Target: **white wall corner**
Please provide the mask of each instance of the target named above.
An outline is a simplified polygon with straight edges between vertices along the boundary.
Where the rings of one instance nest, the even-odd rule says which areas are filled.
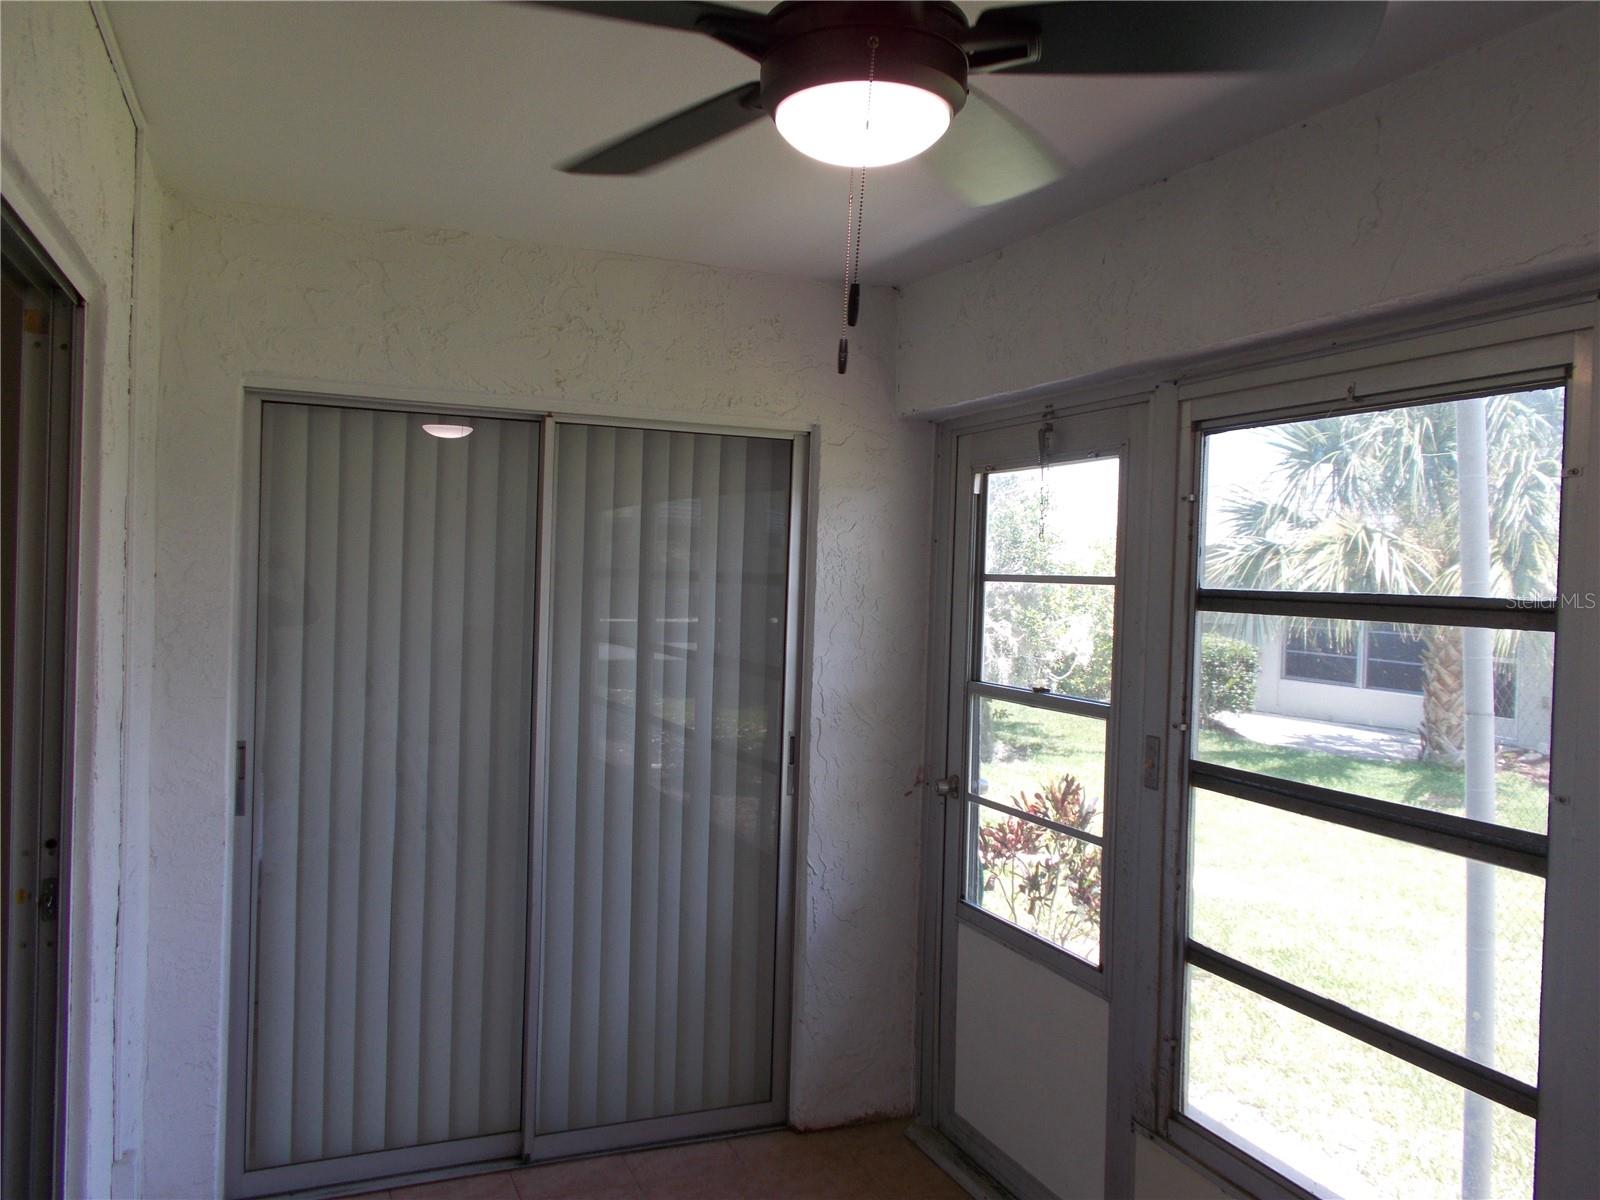
[[[118,1090],[133,1070],[125,1053],[140,1040],[138,1031],[117,1027],[128,984],[122,969],[127,951],[128,881],[141,867],[128,859],[123,824],[129,808],[143,802],[128,799],[129,726],[128,613],[134,601],[127,562],[134,516],[133,394],[154,394],[154,364],[134,365],[136,287],[134,229],[141,202],[136,131],[129,100],[94,12],[88,4],[13,4],[0,9],[4,140],[3,192],[83,298],[85,305],[76,649],[74,789],[67,905],[69,970],[66,982],[65,1192],[74,1196],[113,1195],[112,1164]]]

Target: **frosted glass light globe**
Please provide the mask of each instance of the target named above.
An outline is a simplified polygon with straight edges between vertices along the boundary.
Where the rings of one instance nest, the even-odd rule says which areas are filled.
[[[933,145],[947,131],[952,115],[950,104],[932,92],[910,85],[879,80],[872,82],[869,117],[867,80],[826,83],[794,92],[779,103],[773,119],[781,135],[800,152],[832,165],[877,167],[910,159]]]
[[[467,437],[473,430],[473,426],[461,424],[431,423],[424,423],[421,428],[427,433],[437,438],[446,439],[457,439]]]

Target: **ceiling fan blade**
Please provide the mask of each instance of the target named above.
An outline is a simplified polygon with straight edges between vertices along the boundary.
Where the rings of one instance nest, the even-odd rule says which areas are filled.
[[[1020,118],[993,99],[974,89],[946,135],[921,157],[944,186],[971,207],[984,207],[1025,195],[1062,177],[1064,171],[1054,154]]]
[[[605,18],[705,34],[759,60],[771,44],[770,24],[765,14],[700,0],[596,0],[523,0],[537,7],[559,9]]]
[[[709,143],[762,117],[764,113],[759,105],[760,85],[753,82],[736,87],[633,132],[561,165],[559,169],[570,174],[607,175],[627,175],[641,173]]]
[[[1010,74],[1138,74],[1195,73],[1333,67],[1352,61],[1370,47],[1383,20],[1386,4],[1377,0],[1303,0],[1292,4],[1267,0],[1156,0],[1129,4],[1114,0],[1072,0],[1064,3],[1027,4],[986,9],[973,24],[970,40],[987,54],[1000,59],[992,48],[1011,35],[1020,40],[1037,37],[1037,58],[1018,62],[997,61],[992,70]],[[985,58],[977,57],[973,66],[985,66]]]

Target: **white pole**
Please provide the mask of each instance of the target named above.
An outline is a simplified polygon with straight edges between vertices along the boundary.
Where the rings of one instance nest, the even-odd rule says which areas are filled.
[[[1492,823],[1496,816],[1493,630],[1480,628],[1463,629],[1464,649],[1465,727],[1464,732],[1465,816]],[[1495,1036],[1495,877],[1491,865],[1471,860],[1466,863],[1466,1057],[1492,1066]],[[1459,403],[1457,436],[1461,551],[1461,591],[1466,596],[1491,595],[1486,403],[1481,397]],[[1463,1122],[1462,1194],[1464,1200],[1478,1200],[1492,1195],[1493,1104],[1470,1090],[1465,1095]]]

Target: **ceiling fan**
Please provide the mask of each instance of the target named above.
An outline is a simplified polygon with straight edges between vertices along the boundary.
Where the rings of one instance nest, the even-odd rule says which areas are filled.
[[[1046,184],[1060,173],[1049,151],[1005,108],[969,88],[970,76],[985,73],[1044,75],[1120,75],[1233,72],[1336,67],[1355,59],[1370,46],[1383,19],[1385,3],[1366,0],[1064,0],[989,8],[970,23],[958,5],[940,0],[786,0],[765,13],[697,0],[545,1],[545,6],[707,36],[760,63],[760,79],[723,92],[562,164],[563,172],[593,175],[633,175],[655,168],[769,115],[786,141],[815,159],[848,167],[881,166],[911,158],[940,143],[930,165],[968,203],[991,204]]]

